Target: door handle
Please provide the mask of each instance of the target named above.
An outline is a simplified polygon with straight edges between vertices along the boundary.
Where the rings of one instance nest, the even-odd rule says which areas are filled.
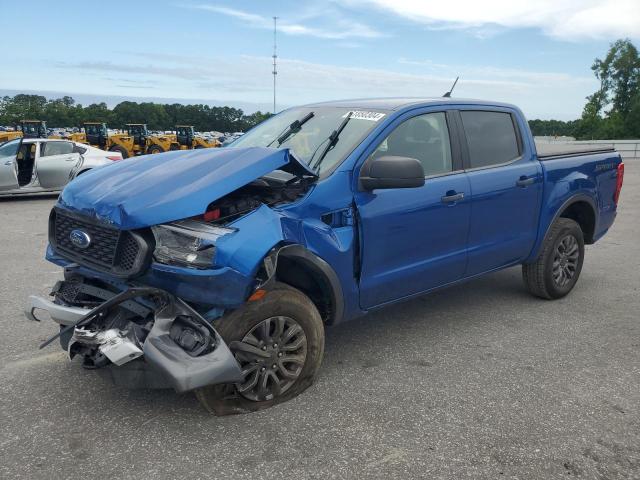
[[[441,199],[442,203],[453,203],[462,200],[464,197],[464,193],[451,193],[453,194],[442,196]]]
[[[4,163],[5,166],[9,166],[13,164],[13,160],[9,160]]]
[[[522,176],[517,180],[516,185],[519,187],[525,187],[531,185],[536,182],[536,178],[534,177],[530,177]]]
[[[70,158],[66,158],[65,161],[74,161],[77,159],[73,157],[68,157]]]

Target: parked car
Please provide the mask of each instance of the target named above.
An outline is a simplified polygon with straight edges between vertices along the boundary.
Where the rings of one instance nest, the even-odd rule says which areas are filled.
[[[53,301],[32,295],[26,308],[29,319],[42,308],[60,325],[59,342],[72,358],[79,355],[84,366],[105,373],[117,383],[129,386],[171,387],[180,392],[193,391],[207,409],[220,413],[258,410],[297,396],[313,382],[323,357],[325,328],[415,296],[515,265],[521,265],[525,285],[533,295],[550,300],[566,296],[575,286],[583,266],[584,246],[600,239],[614,222],[624,171],[620,156],[611,149],[538,153],[522,111],[509,104],[439,98],[362,100],[322,103],[289,109],[256,126],[228,148],[170,152],[121,163],[78,179],[65,188],[51,214],[46,259],[65,268],[65,280],[53,287]]]
[[[0,195],[19,194],[59,191],[72,179],[88,170],[122,160],[122,156],[116,152],[106,152],[90,146],[70,141],[55,139],[42,139],[38,138],[28,139],[19,138],[0,145]]]

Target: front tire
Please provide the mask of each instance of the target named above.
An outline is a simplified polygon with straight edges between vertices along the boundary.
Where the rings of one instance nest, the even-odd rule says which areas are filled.
[[[278,284],[261,299],[249,302],[215,322],[214,326],[227,344],[240,364],[244,375],[244,381],[234,385],[215,385],[196,390],[196,397],[209,412],[219,415],[250,412],[264,409],[291,399],[300,394],[312,384],[321,364],[324,350],[324,326],[318,310],[308,297],[298,290],[284,284]]]
[[[546,299],[557,299],[565,296],[573,289],[580,275],[584,259],[584,240],[583,233],[579,225],[573,220],[566,218],[559,218],[553,224],[544,240],[540,253],[536,261],[522,266],[523,278],[526,286],[533,295]]]
[[[154,154],[163,153],[164,151],[164,149],[158,145],[153,145],[149,147],[147,151],[148,154]]]
[[[127,150],[123,147],[118,145],[115,145],[111,147],[110,146],[109,151],[115,152],[119,152],[124,160],[129,157],[129,154]]]

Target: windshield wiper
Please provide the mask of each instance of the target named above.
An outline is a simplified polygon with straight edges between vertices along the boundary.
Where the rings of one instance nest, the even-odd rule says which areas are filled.
[[[346,117],[338,127],[331,133],[327,139],[320,143],[320,145],[328,141],[326,146],[314,164],[310,165],[310,167],[314,172],[318,168],[328,153],[335,145],[338,142],[340,133],[344,130],[350,119],[353,112],[349,112]],[[310,160],[311,161],[315,155],[315,152]]]
[[[297,133],[305,123],[311,119],[314,115],[314,112],[310,112],[301,119],[296,120],[289,125],[285,131],[267,145],[269,148],[273,143],[277,141],[279,146],[287,140],[293,133]]]

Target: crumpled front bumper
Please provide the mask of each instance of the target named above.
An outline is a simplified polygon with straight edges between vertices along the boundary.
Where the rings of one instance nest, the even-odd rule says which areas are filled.
[[[109,365],[110,374],[115,383],[131,387],[172,387],[178,392],[189,391],[209,385],[240,382],[243,378],[239,364],[222,338],[211,325],[185,302],[165,291],[154,288],[132,288],[115,296],[92,310],[60,305],[38,296],[29,296],[24,315],[29,319],[39,321],[35,314],[36,310],[45,310],[53,320],[61,325],[61,336],[66,332],[75,331],[76,326],[88,325],[99,314],[104,313],[137,295],[142,296],[147,294],[162,297],[163,302],[154,312],[154,323],[142,346],[142,357],[122,366]],[[210,331],[213,341],[211,350],[199,356],[192,356],[173,340],[170,334],[171,327],[178,316],[187,316],[204,325]],[[136,381],[143,381],[144,385],[135,385]],[[42,344],[45,346],[57,336]],[[131,371],[137,371],[136,375],[131,375]]]

